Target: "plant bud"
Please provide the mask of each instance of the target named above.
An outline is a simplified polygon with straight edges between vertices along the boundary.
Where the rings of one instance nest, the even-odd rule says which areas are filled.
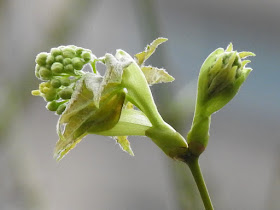
[[[65,86],[69,86],[71,83],[70,79],[68,78],[61,78],[60,81],[61,81],[61,85]]]
[[[211,53],[202,66],[199,77],[198,86],[197,101],[197,105],[201,111],[201,109],[205,110],[208,116],[222,108],[226,104],[235,96],[242,84],[246,79],[252,69],[244,67],[250,60],[244,60],[242,59],[248,56],[254,56],[254,54],[250,52],[240,52],[234,51],[231,43],[226,50],[220,48]]]
[[[42,52],[44,53],[40,53],[36,56],[36,60],[35,60],[37,64],[41,65],[42,66],[46,64],[47,54],[48,53]]]
[[[76,57],[72,59],[72,61],[74,69],[79,70],[81,70],[83,67],[84,63],[80,58]]]
[[[46,107],[49,111],[56,111],[58,109],[59,103],[55,102],[57,101],[51,101],[53,102],[49,102]]]
[[[52,48],[50,52],[51,52],[51,54],[55,57],[62,54],[62,51],[58,48]]]
[[[60,115],[65,111],[66,107],[66,105],[65,104],[61,104],[61,106],[60,104],[56,111],[57,114]]]
[[[32,90],[31,94],[34,96],[40,96],[41,94],[39,90]]]
[[[91,54],[88,52],[83,52],[82,54],[82,58],[87,62],[89,62],[91,59]]]
[[[59,96],[63,99],[70,99],[72,95],[73,91],[73,89],[71,88],[67,88],[63,89],[59,92]]]
[[[75,50],[73,50],[73,49],[69,47],[65,47],[62,51],[62,54],[64,58],[74,58],[76,55]]]
[[[72,64],[69,64],[65,66],[64,69],[66,73],[68,73],[73,74],[74,72],[74,68]]]
[[[79,47],[77,48],[76,49],[76,53],[79,57],[81,55],[84,50],[83,48]]]
[[[61,81],[58,79],[53,79],[52,81],[51,79],[51,84],[53,88],[59,88],[61,85]]]
[[[208,144],[210,123],[212,114],[218,111],[226,105],[237,93],[241,86],[248,76],[252,69],[244,67],[250,60],[241,60],[248,56],[254,56],[254,54],[250,52],[240,52],[234,51],[231,42],[226,50],[219,48],[210,54],[203,64],[201,68],[198,80],[198,84],[197,97],[194,116],[191,129],[188,135],[188,140],[189,148],[192,154],[198,156],[202,153]]]
[[[46,62],[46,64],[51,65],[53,64],[54,60],[55,60],[53,55],[49,54],[47,57]]]
[[[58,62],[62,63],[64,59],[65,58],[61,55],[59,55],[55,57],[55,61]]]
[[[57,94],[56,90],[53,88],[48,88],[48,91],[46,91],[45,96],[46,101],[51,101],[56,100]]]
[[[58,74],[62,73],[63,71],[63,64],[59,63],[60,62],[56,62],[52,64],[51,69],[53,73]]]
[[[48,69],[44,67],[41,67],[39,71],[40,78],[44,80],[48,80],[51,79],[52,75],[52,72]]]
[[[70,58],[65,58],[63,61],[63,65],[65,66],[69,64],[72,64],[72,62]]]
[[[50,82],[44,82],[39,85],[39,89],[41,93],[46,93],[50,87],[51,87]]]

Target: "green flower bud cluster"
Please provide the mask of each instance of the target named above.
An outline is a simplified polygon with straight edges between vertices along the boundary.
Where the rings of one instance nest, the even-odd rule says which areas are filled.
[[[52,48],[50,53],[43,52],[38,54],[36,57],[36,62],[35,73],[36,77],[44,81],[49,80],[56,76],[67,75],[77,76],[80,75],[80,71],[86,63],[92,62],[95,58],[95,57],[90,50],[71,45],[69,46],[61,46],[57,48]]]
[[[66,107],[65,103],[71,98],[75,85],[76,81],[81,78],[84,73],[82,69],[85,64],[90,63],[94,61],[95,57],[90,50],[71,45],[69,46],[61,46],[57,48],[52,48],[50,53],[43,52],[38,54],[35,59],[36,65],[35,70],[35,74],[37,78],[43,81],[39,86],[39,90],[32,91],[32,94],[36,96],[42,96],[48,103],[46,107],[51,111],[56,111],[57,114],[62,114]]]

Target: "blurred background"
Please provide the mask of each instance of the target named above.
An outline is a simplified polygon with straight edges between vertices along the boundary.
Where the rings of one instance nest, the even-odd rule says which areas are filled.
[[[14,0],[0,0],[0,7],[0,155],[0,210],[72,210],[81,209],[112,210],[198,210],[203,209],[197,189],[187,167],[166,157],[148,138],[130,137],[132,147],[136,157],[130,156],[121,150],[113,140],[107,137],[91,135],[86,138],[58,164],[51,156],[57,139],[56,122],[58,117],[45,109],[45,101],[41,98],[31,96],[30,91],[38,88],[39,81],[34,77],[35,57],[38,53],[60,45],[72,44],[90,49],[99,57],[107,52],[114,53],[119,47],[132,55],[143,50],[146,45],[159,36],[168,37],[169,41],[161,46],[148,62],[156,66],[166,68],[176,79],[174,83],[154,86],[152,90],[161,113],[168,122],[185,136],[190,128],[193,113],[197,78],[201,64],[214,49],[227,46],[229,42],[233,42],[234,48],[239,51],[247,50],[257,53],[249,65],[254,69],[238,95],[230,104],[212,117],[209,146],[201,157],[200,162],[213,202],[216,209],[231,210],[249,210],[280,209],[280,137],[279,86],[280,12],[280,1],[274,0],[194,1],[188,0],[110,0],[104,1],[92,0],[30,0],[26,1]]]

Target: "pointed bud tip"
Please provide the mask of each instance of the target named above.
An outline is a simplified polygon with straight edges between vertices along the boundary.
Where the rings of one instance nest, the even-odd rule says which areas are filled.
[[[233,46],[232,42],[230,42],[225,51],[228,52],[232,51],[233,50]]]
[[[240,58],[245,58],[251,56],[256,56],[253,52],[249,52],[243,51],[245,52],[240,52],[239,54]]]

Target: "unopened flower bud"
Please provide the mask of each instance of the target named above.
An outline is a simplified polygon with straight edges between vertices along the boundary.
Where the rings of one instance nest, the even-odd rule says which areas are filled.
[[[54,60],[55,60],[53,55],[49,54],[47,57],[46,62],[46,64],[51,65],[53,64]]]
[[[34,96],[40,96],[40,94],[41,94],[39,90],[32,90],[31,94]]]
[[[80,58],[76,57],[72,59],[73,67],[77,70],[81,70],[83,67],[84,63]]]
[[[71,88],[67,88],[63,89],[59,92],[59,96],[63,99],[70,99],[72,95],[73,91],[73,89]]]
[[[48,69],[44,67],[41,67],[39,71],[40,78],[44,80],[48,80],[51,79],[52,75],[52,72]]]
[[[53,88],[59,88],[61,85],[61,81],[58,79],[53,79],[52,81],[51,79],[51,84]]]
[[[66,73],[68,73],[73,74],[74,72],[74,68],[72,64],[69,64],[65,66],[64,69]]]
[[[227,103],[231,100],[238,91],[242,84],[246,79],[252,69],[245,66],[250,60],[242,60],[246,57],[250,56],[254,56],[254,54],[250,52],[240,52],[234,51],[231,43],[226,50],[220,48],[215,51],[211,53],[202,66],[199,77],[198,86],[197,100],[197,104],[207,112],[207,115],[211,115],[212,113],[217,111],[223,107]]]
[[[55,101],[52,101],[48,103],[46,107],[46,108],[51,111],[55,111],[59,108],[58,107],[60,104]]]
[[[64,59],[65,58],[61,55],[59,55],[55,57],[55,61],[58,62],[62,63]]]
[[[65,86],[69,86],[71,82],[69,78],[61,78],[60,81],[61,81],[61,85]]]
[[[197,100],[196,102],[195,113],[191,129],[188,135],[188,142],[190,150],[193,154],[199,156],[206,147],[208,142],[210,121],[211,115],[219,110],[227,104],[237,93],[239,89],[248,76],[252,69],[245,67],[249,60],[243,60],[245,57],[254,56],[254,53],[248,52],[241,52],[233,51],[233,45],[230,43],[226,50],[219,48],[210,54],[203,64],[200,71],[198,82]]]
[[[57,114],[60,115],[63,113],[66,108],[66,105],[65,104],[61,104],[61,106],[60,104],[56,111]]]
[[[82,54],[82,58],[87,62],[91,60],[91,54],[88,52],[83,52]]]
[[[55,100],[57,96],[57,94],[56,89],[52,88],[48,88],[48,91],[46,91],[45,96],[45,100],[50,102],[51,101]]]
[[[74,50],[70,47],[66,47],[62,50],[62,54],[64,58],[74,58],[76,55],[75,50]]]
[[[48,53],[42,52],[44,53],[40,53],[36,56],[36,60],[35,60],[37,64],[41,65],[42,66],[46,64],[47,54]]]
[[[51,69],[54,74],[59,74],[63,72],[63,67],[64,69],[63,64],[59,63],[60,62],[56,62],[52,64]]]
[[[51,52],[51,54],[55,57],[62,54],[62,51],[58,48],[52,48],[50,52]]]
[[[65,58],[63,61],[63,65],[65,66],[72,63],[71,58]]]

